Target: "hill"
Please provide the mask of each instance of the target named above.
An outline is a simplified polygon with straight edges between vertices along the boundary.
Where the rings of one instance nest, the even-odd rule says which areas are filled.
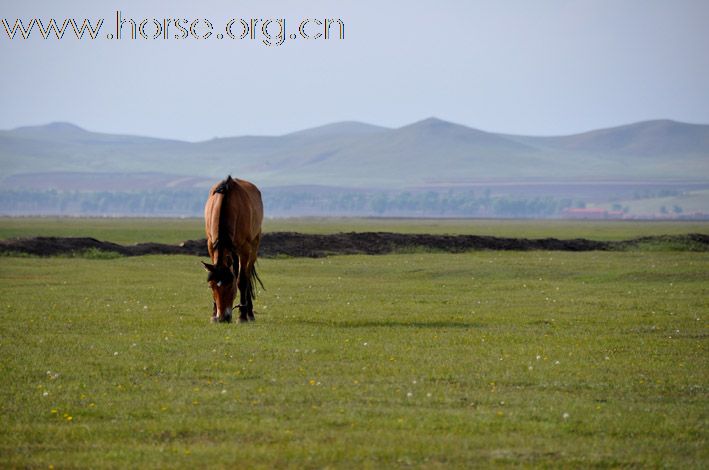
[[[96,173],[122,175],[123,189],[130,189],[131,174],[140,174],[141,185],[145,185],[146,175],[155,175],[155,184],[164,185],[184,177],[214,179],[229,173],[258,181],[262,186],[313,185],[370,188],[445,186],[495,180],[652,180],[665,181],[673,179],[709,180],[709,126],[665,120],[644,122],[572,135],[551,137],[519,136],[487,132],[434,118],[427,119],[394,129],[357,122],[340,122],[278,136],[239,136],[195,142],[93,132],[69,123],[56,123],[0,131],[0,165],[3,177],[0,187],[22,188],[22,181],[35,177],[52,178],[47,174],[68,173],[64,180],[78,182],[83,178],[96,179]]]
[[[546,138],[535,138],[527,139],[527,143],[569,151],[577,151],[599,155],[622,155],[638,157],[661,157],[669,155],[706,155],[709,144],[709,126],[683,123],[670,120],[656,120],[591,131],[576,135]]]

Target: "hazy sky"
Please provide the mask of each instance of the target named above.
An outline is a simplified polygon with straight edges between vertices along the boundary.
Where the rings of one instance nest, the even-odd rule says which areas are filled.
[[[525,134],[565,134],[649,119],[664,118],[709,124],[709,0],[486,0],[459,0],[201,1],[25,1],[3,1],[0,14],[11,27],[18,17],[27,25],[32,18],[41,18],[46,26],[50,18],[105,19],[98,38],[77,40],[70,28],[63,39],[42,39],[36,28],[29,39],[10,39],[0,24],[0,129],[67,120],[91,130],[196,140],[244,134],[279,134],[341,120],[354,120],[395,127],[433,116],[490,131]],[[307,18],[339,18],[345,23],[345,39],[288,39],[280,46],[265,46],[260,28],[255,39],[239,39],[242,19],[285,18],[286,35],[297,35],[300,21]],[[174,39],[174,28],[169,39],[126,39],[110,39],[105,36],[114,31],[116,10],[139,23],[144,19],[208,19],[213,25],[212,37],[205,39]],[[235,38],[216,39],[233,17]],[[199,36],[207,33],[203,20],[194,29]],[[309,22],[305,32],[314,36],[316,23]],[[144,31],[149,35],[157,30],[151,20]],[[276,36],[277,23],[273,22],[268,29]]]

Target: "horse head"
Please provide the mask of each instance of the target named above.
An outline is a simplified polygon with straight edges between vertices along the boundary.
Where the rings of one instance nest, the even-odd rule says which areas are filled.
[[[214,307],[212,321],[217,322],[231,322],[233,305],[237,289],[236,282],[236,276],[233,270],[233,265],[229,266],[219,266],[202,262],[205,269],[208,273],[207,281],[212,291],[214,302]]]

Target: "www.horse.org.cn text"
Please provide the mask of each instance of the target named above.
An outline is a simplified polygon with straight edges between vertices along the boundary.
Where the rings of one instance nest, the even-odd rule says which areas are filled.
[[[91,19],[84,18],[79,20],[73,18],[55,19],[28,18],[1,19],[4,33],[0,32],[0,40],[28,40],[34,37],[39,39],[116,40],[204,40],[208,39],[227,40],[256,41],[268,46],[279,46],[289,41],[336,40],[343,40],[345,36],[345,24],[341,18],[309,18],[294,20],[283,18],[233,18],[219,23],[205,18],[188,19],[184,18],[133,18],[126,16],[120,11],[116,11],[112,21],[107,21],[103,18]]]

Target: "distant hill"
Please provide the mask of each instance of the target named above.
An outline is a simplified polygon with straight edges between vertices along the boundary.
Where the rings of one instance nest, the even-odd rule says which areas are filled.
[[[306,137],[329,138],[334,136],[341,137],[364,136],[383,132],[389,130],[388,128],[355,121],[345,121],[324,125],[287,134],[291,137]]]
[[[28,178],[53,178],[52,174],[65,173],[62,180],[80,190],[84,177],[112,188],[143,189],[149,180],[161,187],[201,186],[227,174],[252,179],[263,186],[308,185],[384,188],[460,185],[472,182],[509,180],[526,181],[541,180],[654,180],[685,179],[709,181],[709,125],[690,124],[667,120],[649,121],[565,136],[547,137],[509,135],[488,132],[434,118],[427,119],[394,129],[357,122],[340,122],[278,136],[244,136],[214,139],[197,143],[138,136],[106,134],[86,130],[69,123],[56,123],[0,131],[0,188],[21,188]],[[130,187],[134,174],[137,188]]]
[[[661,157],[671,155],[706,155],[709,147],[709,126],[683,123],[670,120],[655,120],[587,132],[580,134],[558,137],[527,137],[520,140],[531,145],[547,148],[606,156],[621,155],[640,157]]]

